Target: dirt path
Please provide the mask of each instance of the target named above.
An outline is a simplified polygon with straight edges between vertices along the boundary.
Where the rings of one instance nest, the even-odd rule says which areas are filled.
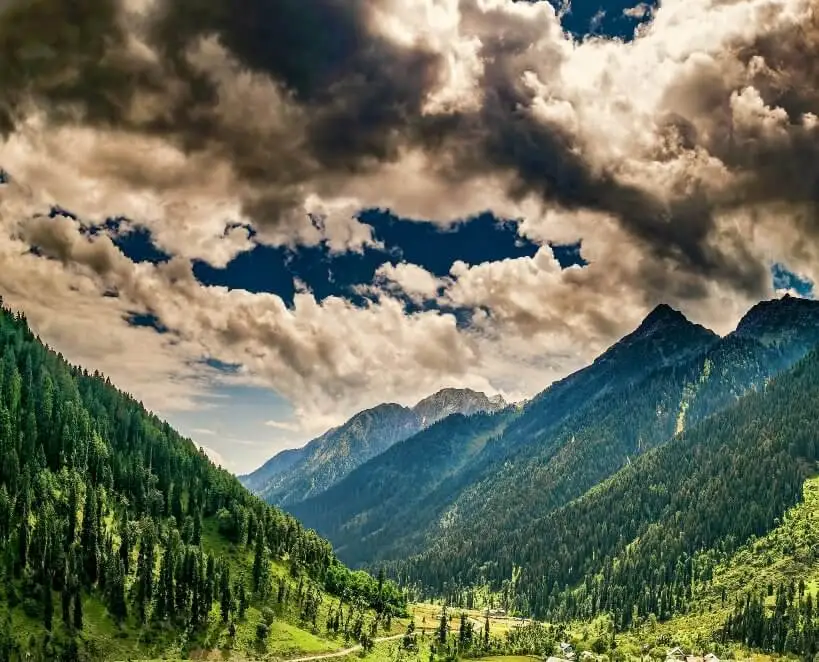
[[[352,647],[328,653],[311,656],[290,659],[285,662],[308,662],[346,656],[361,649],[363,647],[359,644]],[[404,637],[404,634],[391,635],[393,636],[374,638],[375,643],[394,640]]]

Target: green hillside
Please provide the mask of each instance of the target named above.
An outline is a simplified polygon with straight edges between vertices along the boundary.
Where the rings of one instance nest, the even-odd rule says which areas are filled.
[[[552,533],[543,529],[544,519],[673,437],[693,429],[714,414],[734,406],[744,394],[765,388],[767,381],[795,363],[819,341],[819,303],[787,298],[755,306],[733,334],[721,339],[667,307],[658,307],[641,325],[586,368],[547,389],[518,412],[508,412],[496,419],[462,418],[442,423],[393,447],[359,467],[328,492],[287,508],[298,517],[332,541],[345,562],[372,566],[390,560],[391,572],[424,598],[446,595],[464,606],[473,599],[479,586],[501,594],[500,602],[527,615],[547,615],[554,581],[564,582],[562,575],[539,574],[563,552],[552,547]]]
[[[814,474],[819,453],[815,421],[819,419],[819,352],[813,352],[788,372],[771,381],[765,389],[748,394],[734,406],[707,419],[633,461],[630,465],[577,499],[515,532],[516,556],[521,561],[511,589],[524,610],[553,622],[589,621],[608,614],[617,633],[692,615],[700,609],[699,587],[713,587],[718,570],[727,563],[740,575],[725,575],[726,608],[737,612],[725,636],[758,647],[812,654],[813,638],[786,634],[793,629],[806,629],[799,614],[807,599],[788,584],[781,590],[776,587],[776,567],[771,570],[772,595],[777,607],[772,624],[764,619],[753,599],[735,606],[732,602],[739,586],[751,576],[767,580],[766,573],[757,572],[743,544],[780,526],[784,513],[802,499],[804,481]],[[789,524],[787,529],[771,534],[770,541],[791,554],[801,545],[796,561],[812,563],[816,552],[806,527]],[[409,572],[453,572],[451,564],[428,557],[414,560]],[[801,571],[793,563],[788,572],[798,588]],[[777,555],[761,548],[765,562],[773,566]],[[807,630],[813,632],[813,612]]]
[[[392,618],[406,611],[404,600],[394,584],[347,570],[336,558],[329,544],[296,520],[250,494],[234,477],[213,465],[201,451],[104,378],[72,366],[33,337],[24,318],[4,309],[0,313],[0,632],[0,660],[109,660],[202,655],[213,649],[237,659],[291,656],[299,652],[328,651],[390,631]]]
[[[724,657],[733,651],[735,656],[742,656],[750,649],[764,650],[771,653],[803,654],[811,660],[816,651],[814,640],[819,625],[813,613],[819,599],[819,529],[816,525],[819,520],[819,477],[813,476],[804,482],[802,500],[777,519],[775,528],[760,537],[753,536],[733,553],[722,557],[711,566],[711,572],[693,582],[691,602],[686,614],[679,614],[664,622],[649,618],[620,636],[621,647],[637,651],[646,646],[664,656],[666,647],[677,645],[694,652],[717,650]],[[753,640],[749,633],[726,627],[753,597],[759,598],[763,606],[762,612],[768,620],[777,615],[777,597],[781,592],[787,597],[787,619],[782,619],[786,637],[782,638],[780,649],[775,641]],[[709,552],[700,552],[694,555],[694,565],[708,564]],[[761,632],[775,633],[772,627],[762,627]],[[805,619],[809,603],[812,618]]]

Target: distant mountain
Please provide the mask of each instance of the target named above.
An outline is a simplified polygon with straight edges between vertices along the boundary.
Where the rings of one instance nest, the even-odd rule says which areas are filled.
[[[306,447],[295,449],[287,449],[282,451],[271,458],[262,466],[250,474],[240,477],[240,481],[244,484],[245,487],[254,492],[258,492],[262,491],[278,476],[289,470],[294,466],[304,459],[307,453]]]
[[[336,483],[361,464],[385,451],[396,443],[408,438],[451,414],[471,415],[476,413],[496,411],[507,406],[502,397],[491,398],[474,390],[447,388],[425,398],[412,408],[394,404],[383,404],[357,414],[341,426],[330,430],[300,449],[282,451],[253,473],[239,478],[243,484],[270,502],[282,505],[289,505],[321,493]]]
[[[497,411],[508,406],[502,396],[498,395],[491,398],[482,393],[467,389],[447,388],[423,399],[412,408],[414,413],[419,417],[422,427],[428,427],[440,420],[452,414],[458,413],[468,416],[476,413]]]
[[[392,447],[355,469],[344,479],[316,497],[288,506],[288,510],[314,527],[331,532],[336,540],[336,550],[341,557],[353,559],[359,562],[400,556],[408,550],[423,548],[425,532],[451,502],[461,484],[459,479],[482,452],[517,414],[512,407],[500,412],[476,414],[470,417],[454,414]]]
[[[762,389],[771,377],[790,367],[819,341],[819,303],[810,301],[796,305],[786,298],[763,307],[765,323],[752,325],[768,339],[776,335],[778,342],[765,342],[749,331],[748,315],[736,332],[722,339],[667,306],[657,306],[636,330],[611,347],[589,366],[552,385],[523,408],[499,419],[490,433],[463,420],[457,427],[439,433],[457,439],[463,455],[430,462],[425,444],[435,444],[436,426],[394,447],[359,468],[329,492],[291,507],[291,511],[332,541],[345,561],[356,566],[428,552],[435,563],[450,563],[455,576],[500,580],[510,575],[519,541],[516,533],[573,500],[649,450],[733,404],[748,391]],[[394,494],[409,495],[395,501]]]

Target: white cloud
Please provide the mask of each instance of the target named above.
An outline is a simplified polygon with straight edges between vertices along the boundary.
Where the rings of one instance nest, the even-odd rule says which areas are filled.
[[[294,421],[267,420],[269,428],[300,435],[321,431],[357,410],[389,399],[409,403],[444,385],[503,391],[510,399],[528,396],[589,359],[636,323],[652,305],[664,299],[719,331],[728,331],[753,298],[773,292],[744,271],[781,260],[816,282],[819,257],[809,203],[766,193],[778,180],[761,180],[752,159],[722,138],[785,155],[816,128],[815,114],[792,117],[771,91],[798,79],[786,61],[774,72],[765,56],[747,57],[767,35],[796,33],[811,21],[809,0],[753,0],[737,3],[702,0],[666,0],[634,41],[568,39],[551,4],[488,0],[379,0],[368,14],[368,27],[392,42],[441,54],[443,65],[410,128],[440,127],[422,140],[409,140],[406,126],[389,127],[388,137],[364,135],[364,156],[351,162],[311,150],[312,110],[268,76],[242,68],[216,38],[195,40],[187,51],[189,64],[212,81],[219,94],[197,119],[213,130],[206,144],[191,146],[176,134],[139,130],[160,125],[184,89],[171,85],[164,96],[138,95],[126,109],[130,128],[50,121],[35,110],[0,145],[0,161],[16,182],[0,191],[0,288],[10,305],[24,309],[37,332],[74,361],[100,369],[155,409],[192,409],[219,382],[265,385],[294,403]],[[447,225],[489,209],[504,217],[522,218],[520,233],[542,245],[536,256],[479,264],[455,261],[446,279],[412,263],[384,264],[362,290],[378,296],[363,308],[337,295],[321,301],[302,287],[289,309],[279,296],[201,286],[193,276],[191,262],[198,258],[220,267],[259,242],[277,246],[324,245],[336,253],[379,247],[373,229],[355,217],[366,206]],[[134,264],[103,234],[91,239],[70,218],[35,218],[55,202],[93,224],[118,214],[149,230],[158,247],[175,257],[166,265]],[[581,240],[589,267],[561,270],[546,243]],[[614,190],[658,202],[658,213],[635,220],[614,204]],[[407,313],[399,294],[416,303],[433,301],[473,312],[473,324],[459,327],[454,316],[434,310]],[[567,164],[547,182],[539,132],[549,133]],[[152,73],[163,64],[135,30],[128,47]],[[678,201],[703,200],[703,209],[682,221],[663,214]],[[154,315],[171,333],[130,326],[124,319],[132,312]],[[528,163],[503,144],[521,137],[531,139],[538,160]],[[200,362],[206,356],[241,365],[237,375],[221,375]],[[583,200],[557,195],[591,180],[600,195]],[[491,95],[509,95],[500,116],[479,116]],[[330,137],[343,143],[350,136],[331,130]],[[27,253],[33,244],[51,260]],[[587,169],[571,170],[573,156]],[[759,191],[751,206],[742,196]],[[256,236],[234,223],[252,224]],[[626,15],[649,11],[640,4]]]
[[[404,262],[395,265],[386,262],[375,271],[375,282],[386,290],[392,292],[400,292],[406,294],[413,302],[420,303],[426,300],[433,300],[437,298],[439,290],[445,286],[446,280],[435,277],[432,273],[417,265]]]
[[[300,431],[302,426],[295,422],[285,421],[269,420],[265,421],[265,425],[274,429],[283,431],[288,432],[292,432],[296,433]]]

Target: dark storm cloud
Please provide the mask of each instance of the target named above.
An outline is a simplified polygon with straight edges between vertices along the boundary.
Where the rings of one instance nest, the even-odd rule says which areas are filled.
[[[441,176],[456,182],[500,170],[512,175],[511,197],[521,198],[532,193],[568,209],[592,209],[613,214],[630,233],[651,249],[661,264],[674,264],[686,271],[721,279],[746,292],[762,292],[769,276],[740,241],[712,242],[717,211],[746,201],[799,203],[816,201],[819,179],[817,129],[801,122],[802,113],[817,111],[816,21],[793,33],[771,34],[726,54],[727,67],[698,72],[669,93],[668,127],[679,138],[670,153],[653,155],[656,160],[672,160],[702,146],[743,177],[744,186],[713,200],[695,176],[669,198],[656,193],[652,182],[625,183],[616,168],[590,164],[583,139],[557,122],[546,121],[533,112],[534,92],[521,83],[522,72],[545,64],[528,61],[530,45],[543,37],[544,23],[498,13],[483,15],[473,3],[462,1],[463,29],[481,35],[484,68],[480,109],[424,115],[423,104],[440,79],[444,58],[425,46],[402,46],[375,32],[372,12],[379,2],[360,0],[247,0],[238,5],[227,0],[160,0],[157,10],[145,19],[146,39],[161,57],[157,63],[130,50],[125,34],[137,24],[132,17],[126,21],[113,0],[20,0],[0,15],[0,76],[6,81],[4,127],[9,131],[22,102],[30,97],[42,100],[55,115],[79,111],[87,121],[163,136],[192,151],[203,150],[227,158],[254,193],[245,199],[245,210],[261,224],[272,223],[304,201],[304,189],[321,180],[325,189],[353,174],[365,173],[399,158],[403,147],[424,147]],[[239,67],[276,83],[293,107],[295,129],[264,129],[267,107],[250,108],[247,122],[225,121],[224,100],[211,72],[190,63],[190,48],[206,37],[215,37]],[[730,104],[737,76],[725,73],[737,63],[746,67],[760,54],[768,65],[752,81],[768,103],[782,106],[790,116],[787,139],[735,127]],[[561,57],[557,48],[549,55],[557,72]]]

